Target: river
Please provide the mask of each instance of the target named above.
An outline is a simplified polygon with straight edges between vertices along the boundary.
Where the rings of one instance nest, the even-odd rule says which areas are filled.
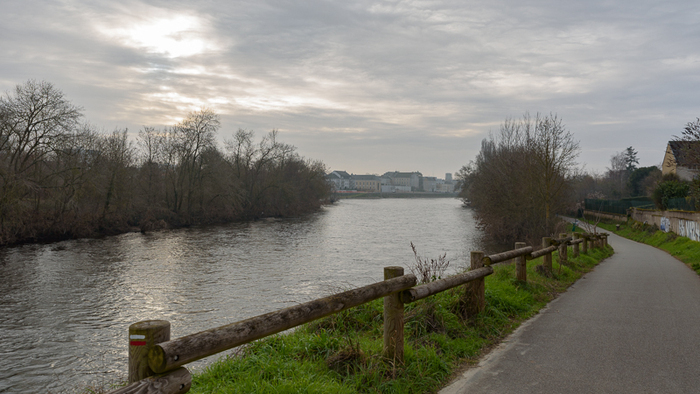
[[[81,239],[41,245],[27,245],[0,250],[0,392],[65,392],[126,378],[128,325],[142,320],[161,319],[170,321],[173,338],[229,323],[303,302],[341,290],[383,280],[383,266],[398,265],[406,267],[414,260],[409,242],[415,243],[420,254],[434,258],[446,252],[452,273],[468,264],[470,250],[486,249],[470,209],[463,208],[457,199],[378,199],[374,200],[344,200],[306,217],[162,231],[148,234],[132,233],[98,239]],[[217,356],[193,365],[199,369]]]

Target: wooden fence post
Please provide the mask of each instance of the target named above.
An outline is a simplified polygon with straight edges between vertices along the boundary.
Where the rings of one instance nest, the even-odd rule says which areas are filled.
[[[516,278],[518,281],[527,282],[526,262],[526,258],[524,254],[520,256],[516,257]],[[523,248],[528,245],[524,242],[515,242],[515,249]]]
[[[573,257],[578,257],[579,255],[579,243],[574,243],[573,246],[573,254],[572,252]],[[578,233],[573,233],[573,238],[576,242],[579,238],[580,240],[580,234]]]
[[[464,309],[466,317],[472,317],[485,310],[485,282],[484,278],[480,278],[465,284],[465,302]],[[483,261],[484,253],[480,251],[471,251],[471,271],[483,267]]]
[[[552,254],[551,252],[546,254],[543,257],[543,264],[545,271],[549,274],[553,273],[552,272]],[[543,249],[552,246],[551,241],[551,237],[543,237],[542,240],[542,247]]]
[[[560,265],[565,265],[567,262],[567,248],[568,250],[567,242],[561,242],[559,245],[559,259]],[[566,238],[568,234],[564,233],[560,233],[560,238]]]
[[[384,297],[384,343],[383,352],[385,357],[394,360],[395,363],[402,363],[404,356],[404,305],[400,297],[400,291]],[[386,280],[402,276],[404,275],[404,268],[397,266],[384,267],[384,279]]]
[[[583,237],[582,248],[582,252],[583,254],[587,254],[588,250],[589,235],[587,234],[582,234],[581,236]]]
[[[156,375],[149,367],[148,356],[149,350],[159,343],[170,340],[170,322],[163,320],[148,320],[135,323],[129,326],[129,367],[128,382],[133,383],[148,377]]]
[[[191,374],[186,368],[182,367],[169,371],[163,374],[157,374],[130,384],[127,386],[107,392],[107,394],[149,394],[153,393],[164,394],[180,394],[187,393],[191,387]]]

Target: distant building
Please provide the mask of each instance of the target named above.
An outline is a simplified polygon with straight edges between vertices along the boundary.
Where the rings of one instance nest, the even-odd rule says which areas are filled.
[[[382,190],[380,177],[373,175],[352,175],[351,177],[354,184],[355,189],[359,191],[375,192],[379,192]]]
[[[443,182],[436,185],[436,192],[441,193],[454,193],[454,184],[452,183]]]
[[[452,183],[453,179],[452,181],[452,174],[450,173],[446,173],[445,176],[445,183]]]
[[[326,176],[327,180],[332,183],[334,190],[354,190],[354,186],[353,181],[351,175],[344,171],[333,171]]]
[[[700,173],[700,142],[694,141],[668,141],[666,152],[662,164],[662,175],[672,174],[676,174],[681,180],[690,181]]]
[[[422,177],[423,181],[422,189],[426,192],[435,192],[437,189],[437,178],[435,177]]]
[[[396,171],[392,172],[387,172],[382,176],[389,178],[392,186],[405,186],[410,187],[411,191],[417,191],[421,189],[421,182],[422,174],[419,172],[401,172]]]

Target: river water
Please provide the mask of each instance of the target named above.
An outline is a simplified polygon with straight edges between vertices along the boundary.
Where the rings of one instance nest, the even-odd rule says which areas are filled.
[[[468,265],[470,251],[480,249],[490,252],[476,227],[472,212],[455,199],[382,199],[378,200],[344,200],[306,217],[164,231],[149,234],[133,233],[99,239],[74,240],[44,245],[28,245],[0,250],[0,392],[70,392],[84,387],[126,378],[127,365],[128,325],[142,320],[163,319],[171,322],[171,337],[175,338],[304,302],[342,290],[383,280],[383,267],[393,265],[408,266],[413,260],[410,242],[415,244],[420,254],[434,258],[446,252],[451,273]],[[194,364],[197,370],[215,357]]]

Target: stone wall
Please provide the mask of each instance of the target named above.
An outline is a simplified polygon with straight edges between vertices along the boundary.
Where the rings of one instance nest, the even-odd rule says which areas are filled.
[[[642,223],[652,224],[656,224],[662,231],[675,233],[681,236],[687,237],[695,241],[700,241],[700,212],[672,211],[662,211],[650,210],[632,209],[631,218]]]

